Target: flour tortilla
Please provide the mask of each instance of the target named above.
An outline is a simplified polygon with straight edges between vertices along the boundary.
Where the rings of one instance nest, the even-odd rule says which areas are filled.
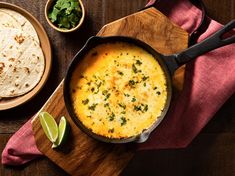
[[[8,28],[0,29],[0,98],[13,97],[25,94],[34,88],[39,82],[43,74],[45,66],[45,61],[43,53],[39,43],[35,41],[33,37],[23,33],[21,29]]]
[[[4,17],[4,13],[9,16],[12,17],[11,21],[15,21],[13,22],[8,22],[9,24],[13,24],[14,27],[12,28],[17,28],[17,29],[21,28],[22,31],[26,34],[33,37],[38,43],[40,43],[37,33],[33,26],[24,16],[19,13],[9,9],[4,8],[0,8],[0,15],[1,13]],[[1,23],[3,22],[0,19]],[[18,24],[15,24],[16,23]]]
[[[20,23],[18,23],[13,17],[8,14],[4,12],[0,11],[0,28],[3,29],[7,28],[7,29],[9,28],[22,29]]]

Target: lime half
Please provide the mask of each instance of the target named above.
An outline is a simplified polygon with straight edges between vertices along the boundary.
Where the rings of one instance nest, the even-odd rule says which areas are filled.
[[[67,137],[69,129],[69,126],[67,121],[65,117],[63,115],[60,120],[59,125],[58,131],[59,131],[57,140],[53,143],[52,148],[55,148],[59,146],[64,143]]]
[[[39,115],[40,122],[43,129],[46,135],[50,141],[54,143],[57,140],[58,136],[58,128],[57,124],[55,120],[49,113],[45,112],[40,112]]]

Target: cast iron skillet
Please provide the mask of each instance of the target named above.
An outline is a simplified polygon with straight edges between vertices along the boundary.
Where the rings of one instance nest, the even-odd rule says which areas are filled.
[[[207,52],[219,47],[233,43],[235,43],[235,35],[225,39],[222,39],[223,34],[224,34],[231,30],[235,27],[235,19],[211,36],[200,43],[194,45],[180,53],[167,56],[161,54],[157,52],[147,44],[139,40],[133,38],[120,36],[100,37],[95,36],[90,38],[86,43],[82,49],[77,53],[70,65],[65,78],[64,85],[64,91],[63,89],[65,104],[67,109],[70,115],[77,126],[87,134],[92,137],[96,139],[104,142],[113,143],[119,143],[136,142],[140,143],[146,141],[151,133],[160,123],[162,121],[168,110],[170,105],[172,94],[172,86],[171,82],[174,71],[180,66],[186,63]],[[166,77],[167,85],[167,100],[164,109],[159,119],[157,117],[155,123],[149,128],[145,130],[139,135],[128,138],[114,139],[98,135],[94,133],[83,125],[81,121],[77,118],[74,112],[70,96],[70,83],[73,72],[80,61],[90,50],[96,46],[104,43],[117,42],[125,42],[129,43],[134,44],[144,49],[153,55],[160,65],[164,71]]]

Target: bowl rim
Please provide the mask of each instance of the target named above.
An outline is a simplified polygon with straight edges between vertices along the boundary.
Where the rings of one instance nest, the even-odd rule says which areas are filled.
[[[73,32],[74,31],[81,27],[81,26],[84,21],[85,17],[85,10],[82,0],[78,0],[80,4],[82,12],[82,16],[79,22],[76,27],[69,29],[62,29],[54,25],[48,17],[48,12],[51,6],[53,1],[57,1],[55,0],[48,0],[45,6],[44,13],[46,20],[51,27],[57,31],[65,33]]]

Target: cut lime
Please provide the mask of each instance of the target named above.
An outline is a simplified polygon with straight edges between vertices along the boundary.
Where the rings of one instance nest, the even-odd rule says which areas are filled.
[[[58,136],[58,128],[57,124],[55,120],[49,113],[45,112],[40,112],[39,115],[40,122],[43,129],[46,135],[51,142],[55,142],[57,140]]]
[[[65,117],[63,116],[62,116],[59,123],[59,129],[58,127],[59,134],[57,140],[53,143],[52,148],[55,148],[59,146],[64,143],[67,137],[69,129],[69,126]]]

